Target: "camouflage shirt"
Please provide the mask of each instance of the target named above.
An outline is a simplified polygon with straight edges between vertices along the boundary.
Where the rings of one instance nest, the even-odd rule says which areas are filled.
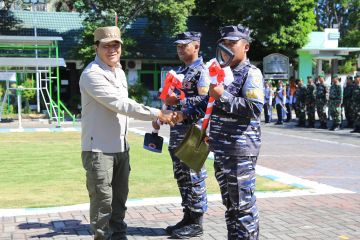
[[[316,86],[314,85],[308,85],[306,89],[306,100],[305,100],[307,105],[313,105],[315,104],[316,94]]]
[[[316,102],[317,104],[321,104],[326,105],[329,99],[329,87],[327,85],[323,84],[319,84],[316,89]]]
[[[307,90],[305,86],[302,86],[298,88],[296,92],[296,103],[299,104],[305,104],[306,98],[306,94]]]
[[[344,89],[343,96],[343,101],[344,105],[346,105],[350,103],[351,101],[352,96],[354,87],[354,85],[352,84],[348,86],[347,85]]]
[[[343,92],[342,87],[341,85],[337,85],[333,84],[330,88],[329,100],[329,104],[333,104],[337,105],[342,104],[343,98]]]
[[[182,104],[168,108],[174,111],[186,110],[190,106],[196,106],[207,97],[207,93],[204,95],[199,95],[198,91],[198,87],[208,87],[209,83],[206,73],[206,69],[204,64],[202,58],[198,58],[195,62],[188,66],[181,67],[177,72],[179,74],[184,74],[184,78],[182,86],[182,90],[185,94],[185,99]],[[188,128],[189,128],[188,121],[176,124],[175,126],[170,128],[170,135],[169,148],[176,148],[182,141]],[[199,108],[191,117],[194,119],[198,119],[205,114]]]
[[[233,69],[234,81],[227,86],[224,86],[224,93],[219,100],[215,101],[215,104],[211,118],[209,143],[211,150],[215,153],[240,156],[258,156],[261,142],[260,120],[260,116],[263,106],[264,96],[263,79],[261,71],[247,60]]]
[[[359,112],[360,106],[360,84],[358,85],[354,85],[353,90],[352,99],[351,97],[351,101],[353,108],[357,111],[355,112]]]

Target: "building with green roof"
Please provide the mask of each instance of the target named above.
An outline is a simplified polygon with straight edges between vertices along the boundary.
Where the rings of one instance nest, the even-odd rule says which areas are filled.
[[[338,29],[334,28],[327,28],[322,32],[311,32],[309,35],[309,42],[302,48],[297,51],[299,56],[299,77],[306,82],[307,76],[312,76],[313,74],[316,76],[323,72],[323,61],[329,61],[331,66],[331,74],[334,74],[338,72],[337,67],[337,61],[342,59],[350,53],[353,52],[360,52],[360,48],[350,47],[339,47],[338,42],[340,35]],[[313,60],[317,61],[316,62],[316,69],[313,70]]]
[[[43,36],[62,37],[64,41],[59,41],[59,57],[64,58],[66,63],[66,68],[61,68],[60,73],[61,79],[68,80],[69,85],[63,85],[61,91],[64,96],[65,101],[70,100],[71,96],[79,93],[78,81],[82,66],[80,60],[75,58],[73,53],[74,49],[79,43],[83,27],[82,22],[85,17],[75,12],[44,12],[18,11],[0,11],[0,32],[2,35],[23,36],[34,36],[34,29],[36,25],[37,36]],[[175,39],[170,36],[155,36],[147,32],[147,28],[148,22],[146,18],[139,18],[128,26],[123,34],[135,40],[136,46],[125,49],[129,54],[125,57],[121,57],[121,63],[124,69],[128,74],[128,80],[131,84],[139,79],[148,89],[157,92],[161,85],[161,79],[166,71],[160,71],[182,64],[178,59],[175,45],[173,43]],[[201,43],[200,55],[204,57],[205,61],[215,57],[216,43],[218,36],[218,31],[211,26],[207,26],[205,22],[199,17],[190,17],[188,23],[188,29],[194,31],[201,31],[203,35]]]

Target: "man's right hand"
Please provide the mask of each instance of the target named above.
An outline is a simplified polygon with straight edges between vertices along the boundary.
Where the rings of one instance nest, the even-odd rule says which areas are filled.
[[[183,113],[180,111],[176,111],[178,112],[174,112],[173,117],[173,118],[176,124],[177,123],[184,121],[185,117]]]
[[[162,122],[168,124],[172,126],[174,126],[176,122],[175,123],[174,114],[171,110],[162,110],[159,112],[158,119]]]

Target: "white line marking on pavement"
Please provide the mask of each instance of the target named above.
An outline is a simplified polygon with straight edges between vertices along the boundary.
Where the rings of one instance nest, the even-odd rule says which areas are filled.
[[[360,146],[358,145],[351,144],[347,143],[345,143],[334,141],[327,140],[321,139],[312,138],[308,137],[293,135],[289,134],[285,134],[271,131],[266,131],[266,133],[268,133],[276,135],[291,137],[300,139],[316,141],[320,142],[333,144],[347,146],[353,147],[360,148]]]
[[[279,182],[289,185],[301,188],[307,188],[303,190],[292,191],[295,193],[296,192],[295,196],[297,195],[297,191],[306,193],[302,195],[314,195],[323,194],[346,193],[355,193],[355,192],[344,189],[333,187],[329,185],[323,184],[317,182],[304,179],[295,176],[279,171],[271,169],[262,166],[256,165],[256,174],[261,176],[266,177]]]

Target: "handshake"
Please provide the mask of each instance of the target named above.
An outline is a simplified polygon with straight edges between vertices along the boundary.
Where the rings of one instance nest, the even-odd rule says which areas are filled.
[[[168,124],[173,127],[176,123],[181,122],[184,120],[184,116],[182,112],[180,111],[162,110],[159,112],[158,119],[159,121],[163,123]],[[156,129],[160,129],[160,126],[157,121],[153,121],[152,124],[153,128]]]

